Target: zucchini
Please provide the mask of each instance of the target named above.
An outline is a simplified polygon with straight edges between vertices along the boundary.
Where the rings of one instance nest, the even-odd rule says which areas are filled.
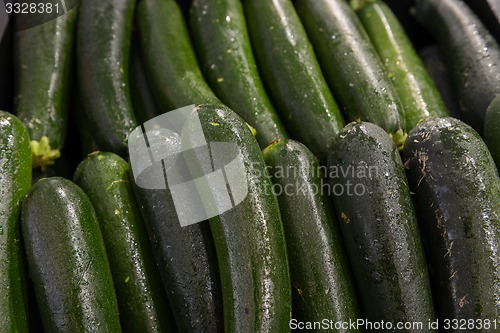
[[[15,113],[28,129],[33,160],[32,167],[44,170],[60,157],[60,150],[63,146],[67,131],[69,102],[70,100],[73,64],[74,35],[77,15],[77,7],[63,15],[41,25],[25,30],[18,31],[14,35],[14,67]],[[23,25],[24,15],[17,15],[16,25]]]
[[[330,145],[331,137],[337,134],[344,126],[343,118],[323,76],[312,47],[302,24],[290,0],[269,1],[265,0],[243,0],[250,33],[257,59],[271,96],[278,109],[287,128],[294,138],[303,143],[323,162]]]
[[[344,116],[348,121],[360,120],[375,123],[388,132],[392,137],[399,149],[403,146],[406,136],[404,132],[405,128],[404,109],[392,83],[376,51],[356,14],[345,0],[296,0],[295,4],[316,53],[326,79],[341,107]]]
[[[138,3],[137,14],[137,22],[141,45],[140,44],[146,70],[146,75],[151,85],[153,94],[163,112],[194,104],[207,103],[221,103],[206,83],[200,71],[181,10],[175,0],[143,0]]]
[[[42,320],[44,331],[49,332],[121,332],[117,302],[110,269],[102,237],[96,215],[89,199],[79,187],[67,179],[56,177],[41,180],[31,188],[22,205],[22,232],[31,275]]]
[[[291,289],[286,248],[279,209],[259,146],[249,127],[235,112],[224,106],[204,104],[197,107],[182,129],[182,148],[193,179],[208,180],[204,175],[212,172],[212,163],[226,165],[227,160],[236,156],[243,165],[236,167],[238,174],[233,174],[228,184],[233,184],[231,195],[233,200],[242,201],[229,210],[210,218],[210,226],[215,243],[221,278],[225,332],[281,332],[288,331],[291,318]],[[202,196],[205,209],[209,209],[213,199],[220,199],[223,193],[205,193],[205,187],[200,187],[199,191]],[[200,122],[206,141],[211,145],[195,149],[190,149],[198,143]],[[207,153],[216,157],[208,163],[203,164],[207,157]],[[226,144],[240,151],[237,156],[234,149],[225,150]],[[222,147],[215,144],[215,149],[211,148],[214,142],[224,143]],[[246,182],[245,188],[242,187],[241,181]],[[247,195],[243,198],[245,191]]]
[[[84,1],[80,3],[77,31],[77,67],[80,92],[88,124],[100,149],[114,152],[125,157],[127,153],[127,138],[130,132],[138,126],[133,109],[130,95],[129,74],[129,57],[132,27],[135,4],[135,0],[104,0],[100,1]]]
[[[170,314],[170,307],[154,260],[146,231],[129,182],[129,167],[127,162],[114,153],[94,152],[81,162],[75,172],[74,180],[88,195],[99,217],[99,224],[109,260],[118,302],[121,324],[126,332],[173,332],[175,328],[169,320],[173,320]]]
[[[500,169],[500,95],[497,95],[488,108],[485,118],[484,131],[484,140],[488,147],[493,157],[498,168]]]
[[[488,106],[497,94],[500,94],[500,47],[481,22],[463,1],[455,0],[418,0],[416,7],[416,17],[428,30],[432,32],[441,45],[452,75],[454,87],[459,99],[461,118],[475,129],[482,134],[485,115]]]
[[[180,223],[172,196],[168,189],[148,189],[138,186],[136,177],[133,186],[138,204],[146,225],[153,251],[177,326],[180,332],[221,332],[223,328],[222,315],[222,302],[218,266],[212,237],[207,223],[200,223],[182,227]],[[180,138],[178,134],[165,129],[152,129],[147,131],[147,140],[154,156],[161,154],[166,147],[170,147],[174,152],[180,152]],[[154,177],[156,169],[150,168],[139,177]],[[162,171],[157,183],[165,183]],[[130,155],[135,156],[138,152],[131,151]],[[136,146],[131,145],[131,150]]]
[[[477,133],[469,126],[455,118],[436,118],[423,121],[411,132],[404,150],[408,177],[412,192],[416,193],[416,200],[421,217],[421,227],[426,240],[427,254],[433,286],[433,292],[439,319],[486,319],[497,320],[500,315],[500,257],[498,253],[498,240],[500,236],[500,179],[493,160],[486,146]],[[485,327],[481,332],[492,331]]]
[[[383,1],[363,0],[350,0],[353,4],[358,1],[356,12],[383,62],[390,78],[393,82],[404,108],[406,131],[409,132],[422,118],[448,116],[449,114],[443,100],[401,25],[391,9]]]
[[[278,141],[272,144],[262,152],[268,166],[278,200],[283,222],[288,255],[296,260],[290,267],[292,290],[292,306],[294,317],[298,322],[320,322],[325,318],[338,322],[356,321],[361,315],[348,261],[331,201],[323,190],[323,175],[317,159],[312,152],[299,142],[290,141]]]
[[[27,291],[25,265],[23,250],[21,242],[20,219],[20,209],[22,200],[31,186],[31,156],[28,132],[20,120],[9,113],[0,110],[0,282],[3,290],[0,294],[0,326],[4,332],[28,332]]]
[[[328,159],[328,175],[331,193],[339,219],[346,248],[365,312],[368,320],[372,322],[416,322],[427,323],[435,318],[423,247],[403,165],[397,148],[383,129],[371,123],[362,122],[348,124],[334,140]]]
[[[252,51],[250,39],[248,33],[242,5],[239,0],[194,0],[190,9],[190,27],[201,68],[207,81],[221,101],[237,113],[250,125],[256,129],[256,138],[263,149],[274,140],[288,137],[284,128],[263,86]]]

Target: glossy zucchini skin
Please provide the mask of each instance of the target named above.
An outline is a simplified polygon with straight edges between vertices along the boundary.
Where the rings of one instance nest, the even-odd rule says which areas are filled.
[[[389,77],[392,81],[403,105],[405,118],[406,129],[408,133],[422,118],[448,116],[449,113],[438,91],[416,51],[397,18],[388,6],[382,1],[365,0],[356,11],[363,25],[385,66]]]
[[[262,153],[268,166],[278,200],[283,223],[288,255],[293,261],[290,265],[293,317],[301,322],[319,322],[325,318],[338,322],[356,321],[361,315],[354,282],[341,236],[338,222],[330,198],[322,189],[324,184],[319,162],[309,149],[299,142],[291,140],[282,140],[271,144]]]
[[[8,112],[0,111],[0,232],[0,282],[3,290],[0,294],[0,327],[7,332],[28,332],[27,291],[25,265],[20,226],[20,210],[22,201],[31,186],[31,156],[28,132],[20,120]]]
[[[135,0],[105,0],[101,1],[86,1],[80,3],[77,30],[77,69],[81,95],[88,125],[92,130],[99,149],[114,152],[122,156],[126,156],[128,134],[138,126],[130,96],[129,69],[129,57],[132,27],[135,5]]]
[[[493,157],[498,168],[500,169],[500,95],[497,95],[488,108],[485,118],[484,131],[484,140],[488,147]]]
[[[154,259],[146,230],[129,181],[129,164],[119,156],[113,153],[103,152],[94,152],[81,162],[75,172],[74,181],[85,191],[92,203],[99,218],[99,223],[110,265],[117,297],[121,323],[124,332],[174,332],[175,327],[167,297]]]
[[[147,77],[151,85],[153,93],[163,112],[194,104],[207,103],[220,103],[220,101],[212,91],[205,81],[199,67],[190,39],[184,18],[178,4],[173,0],[143,0],[138,3],[137,18],[141,50],[145,64]]]
[[[22,232],[31,275],[42,320],[44,332],[121,332],[117,302],[110,269],[97,217],[90,201],[82,189],[67,179],[56,177],[41,180],[31,188],[22,205]]]
[[[206,156],[203,151],[191,149],[199,134],[195,129],[198,117],[207,143],[222,142],[235,144],[239,149],[244,166],[243,174],[235,175],[234,180],[241,178],[246,180],[248,192],[246,197],[232,209],[209,219],[218,259],[222,289],[224,317],[224,332],[282,332],[290,330],[289,324],[291,317],[291,288],[284,234],[277,200],[272,191],[272,183],[267,173],[266,166],[257,142],[248,126],[235,112],[224,106],[218,105],[202,104],[195,109],[182,130],[182,146],[187,163],[192,175],[214,171],[205,169]],[[212,194],[206,194],[208,202]],[[209,152],[218,153],[211,148]]]
[[[498,254],[498,241],[500,234],[500,180],[492,158],[486,146],[477,133],[469,126],[455,118],[436,118],[426,120],[417,126],[410,134],[404,150],[409,181],[412,192],[416,193],[416,200],[421,217],[421,227],[424,236],[433,287],[434,298],[439,319],[497,319],[500,314],[500,307],[498,303],[500,292],[500,258]]]
[[[403,132],[405,128],[404,109],[399,97],[381,61],[362,24],[347,2],[343,0],[296,0],[295,6],[311,41],[326,79],[347,121],[359,120],[375,123],[391,134],[398,148],[402,148],[406,136]]]
[[[459,100],[461,118],[482,135],[485,115],[488,106],[497,94],[500,94],[500,47],[481,22],[463,1],[455,0],[418,0],[416,7],[416,17],[428,30],[432,32],[442,47],[453,78],[453,84]]]
[[[153,251],[160,273],[179,332],[223,332],[222,303],[222,297],[217,259],[214,244],[208,223],[204,222],[181,227],[173,199],[169,190],[147,189],[140,187],[134,180],[133,188],[138,204],[146,225]],[[148,131],[147,136],[150,147],[163,150],[167,144],[171,149],[180,152],[180,138],[179,134],[163,129]]]
[[[16,115],[25,125],[32,141],[33,163],[33,168],[40,167],[44,170],[54,162],[59,156],[65,140],[67,129],[69,104],[73,74],[74,39],[77,16],[77,8],[74,8],[64,15],[38,26],[25,30],[18,31],[14,35],[14,76],[15,110]],[[24,20],[23,15],[17,15],[17,24],[22,25]],[[46,136],[46,140],[41,139]]]
[[[344,121],[322,73],[312,46],[308,38],[305,30],[290,0],[243,0],[251,38],[262,75],[269,90],[272,99],[280,113],[284,123],[292,137],[306,145],[323,163],[332,137],[344,127]]]
[[[190,9],[190,28],[202,72],[213,90],[221,101],[237,113],[249,124],[256,129],[256,137],[262,149],[274,140],[288,137],[283,125],[278,116],[265,90],[259,74],[253,53],[242,5],[239,0],[194,0]]]
[[[364,309],[368,320],[372,321],[409,322],[419,322],[426,323],[435,317],[423,246],[404,168],[397,148],[383,129],[371,123],[349,123],[334,140],[328,160],[328,177],[330,181],[330,189],[339,220],[344,241]]]

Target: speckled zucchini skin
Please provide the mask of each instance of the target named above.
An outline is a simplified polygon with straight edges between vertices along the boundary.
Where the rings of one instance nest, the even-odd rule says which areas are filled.
[[[369,321],[412,322],[426,323],[435,317],[422,242],[404,168],[397,148],[383,129],[371,123],[349,123],[334,141],[328,159],[328,175],[331,186],[331,191],[346,248],[365,312]]]
[[[331,141],[331,137],[337,134],[344,126],[344,120],[322,73],[312,46],[291,0],[247,0],[243,2],[247,18],[250,35],[261,72],[272,99],[276,106],[291,137],[303,143],[324,163]]]
[[[420,222],[425,241],[438,317],[442,319],[462,318],[467,319],[485,318],[498,319],[500,315],[500,260],[498,242],[500,235],[500,180],[490,153],[478,134],[469,126],[455,118],[437,118],[424,121],[411,131],[404,149],[404,156],[411,188],[415,195],[421,217]]]
[[[485,115],[488,106],[500,91],[500,48],[495,40],[468,6],[462,0],[418,0],[416,7],[416,18],[432,33],[442,46],[453,80],[454,87],[458,97],[462,119],[482,134]]]
[[[379,0],[364,0],[362,5],[356,10],[357,14],[384,64],[389,76],[403,104],[406,127],[405,129],[408,133],[422,119],[428,117],[441,117],[450,115],[443,100],[399,21],[387,4]]]
[[[31,188],[22,205],[22,232],[31,275],[43,326],[45,332],[117,332],[121,332],[117,302],[111,273],[98,221],[91,202],[83,190],[69,180],[58,177],[54,177],[41,180]]]
[[[21,121],[10,113],[0,111],[0,284],[3,290],[0,294],[0,329],[6,332],[28,332],[27,297],[25,262],[21,240],[20,221],[20,210],[22,201],[31,186],[31,156],[28,133]]]
[[[107,152],[94,152],[81,162],[75,172],[74,180],[88,195],[96,211],[110,264],[116,292],[122,326],[125,332],[174,332],[175,326],[166,294],[154,259],[145,227],[133,194],[131,185],[129,181],[129,164],[116,154]]]
[[[339,322],[355,321],[362,316],[357,298],[354,281],[352,276],[332,203],[327,194],[322,191],[323,179],[318,160],[307,147],[297,141],[284,140],[273,143],[264,150],[263,154],[276,190],[283,223],[288,255],[293,259],[290,264],[293,304],[293,317],[302,322],[320,321],[326,318]]]
[[[288,332],[291,316],[291,288],[286,248],[283,229],[277,200],[272,190],[272,183],[267,173],[266,166],[257,142],[248,126],[235,112],[224,106],[204,104],[197,107],[195,112],[199,117],[207,143],[218,142],[234,143],[239,148],[245,168],[244,175],[237,175],[246,178],[248,194],[243,201],[233,208],[209,220],[218,258],[222,289],[224,316],[224,332]],[[183,149],[189,149],[196,132],[192,126],[196,126],[195,116],[188,120],[182,131],[182,141]],[[199,173],[198,165],[205,160],[205,155],[195,150],[189,150],[185,154],[191,172]]]
[[[248,123],[257,130],[256,137],[262,149],[274,140],[288,137],[284,128],[264,88],[253,54],[242,5],[239,0],[196,0],[192,2],[190,13],[190,27],[202,71],[213,90],[224,103],[238,114]]]

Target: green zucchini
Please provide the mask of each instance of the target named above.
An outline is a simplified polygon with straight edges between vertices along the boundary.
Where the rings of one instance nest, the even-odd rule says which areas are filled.
[[[299,322],[320,322],[325,318],[338,322],[355,321],[361,317],[354,285],[340,232],[331,201],[323,190],[323,171],[313,153],[299,142],[291,141],[278,141],[272,144],[262,152],[268,166],[278,200],[283,222],[288,255],[295,260],[290,266],[292,289],[292,307],[295,320]]]
[[[221,280],[224,316],[224,332],[283,332],[288,330],[291,317],[291,289],[286,248],[279,209],[259,146],[249,127],[235,112],[224,106],[203,104],[195,109],[182,129],[182,147],[190,171],[194,179],[199,179],[198,184],[209,179],[203,175],[213,172],[212,164],[225,166],[229,163],[236,168],[226,169],[227,185],[232,184],[231,195],[235,207],[209,219],[218,259]],[[198,189],[203,199],[203,206],[209,213],[214,200],[226,196],[222,193],[205,193],[206,186]],[[203,130],[205,139],[210,145],[195,149],[190,149],[198,144],[200,123]],[[236,157],[242,165],[237,167],[228,159]],[[214,158],[207,164],[207,154],[211,154]],[[246,182],[246,186],[242,186],[241,181]]]
[[[88,197],[77,185],[64,178],[55,177],[43,179],[33,186],[24,201],[22,207],[22,232],[31,275],[42,319],[44,331],[49,332],[121,332],[117,302],[110,269],[96,214]]]
[[[137,22],[140,39],[140,44],[146,70],[146,74],[151,86],[153,94],[163,112],[194,104],[207,103],[221,103],[206,83],[200,71],[181,10],[175,0],[143,0],[138,3],[137,14]]]
[[[183,227],[181,226],[172,196],[168,189],[149,189],[138,186],[137,178],[132,178],[134,192],[147,228],[153,251],[177,326],[180,332],[219,332],[223,330],[222,311],[222,300],[218,267],[213,241],[208,224],[204,222]],[[178,134],[165,129],[152,129],[147,132],[147,140],[153,156],[160,154],[168,147],[176,152],[180,152],[180,138]],[[154,177],[156,168],[150,168],[138,177]],[[162,171],[157,183],[165,183]],[[131,152],[131,156],[135,156],[136,152]]]
[[[70,98],[73,66],[74,35],[77,15],[77,7],[65,14],[41,25],[25,30],[18,31],[14,35],[14,67],[15,113],[28,129],[31,142],[32,158],[32,168],[40,167],[43,171],[55,161],[60,155],[60,150],[63,146],[67,130],[69,102]],[[21,15],[17,15],[17,24],[22,25],[25,18]]]
[[[496,95],[500,93],[500,48],[494,39],[481,22],[472,11],[463,1],[455,0],[418,0],[416,7],[416,17],[428,30],[432,32],[441,45],[452,75],[454,87],[459,99],[461,118],[482,134],[486,110]]]
[[[421,225],[426,244],[437,314],[441,322],[445,319],[456,319],[460,320],[483,319],[497,320],[500,315],[500,257],[498,253],[498,239],[500,239],[500,179],[493,160],[486,146],[477,133],[469,126],[454,118],[436,118],[423,121],[411,132],[404,150],[409,181],[412,192],[416,193],[416,200],[421,217]],[[475,331],[492,332],[485,327]]]
[[[337,134],[344,126],[343,118],[324,78],[305,30],[290,0],[269,1],[265,0],[243,0],[250,33],[257,59],[270,94],[280,113],[284,123],[293,137],[304,144],[323,162],[329,149],[331,137]]]
[[[21,242],[20,219],[20,209],[22,200],[31,186],[31,156],[28,132],[20,120],[9,113],[0,110],[0,282],[3,290],[0,294],[0,326],[4,332],[28,332],[27,295],[26,274],[23,250]]]
[[[127,138],[130,132],[138,126],[131,101],[129,79],[129,55],[133,20],[135,4],[135,0],[103,0],[99,1],[84,1],[80,3],[77,31],[77,67],[80,92],[89,128],[94,135],[95,141],[101,150],[112,151],[124,157],[127,153]]]
[[[314,48],[326,79],[342,109],[344,117],[349,121],[360,120],[375,123],[388,132],[400,150],[406,138],[405,127],[404,108],[386,71],[374,47],[356,14],[345,0],[296,0],[295,5]]]
[[[346,248],[365,312],[368,320],[372,322],[420,322],[426,324],[435,317],[423,246],[419,232],[416,216],[409,190],[404,168],[397,148],[383,129],[371,123],[362,122],[348,124],[334,140],[328,159],[328,175],[331,193],[339,219]],[[401,332],[410,330],[396,330],[394,326],[391,331]],[[424,331],[433,331],[426,327]]]
[[[152,253],[148,238],[129,180],[129,167],[127,162],[114,153],[94,152],[79,164],[74,176],[75,183],[81,187],[89,197],[99,218],[99,222],[111,268],[117,297],[122,327],[127,332],[173,332],[175,328],[169,320],[173,320],[170,313],[170,307]]]
[[[485,118],[484,131],[484,140],[488,147],[496,163],[497,166],[500,170],[500,95],[497,95],[488,108]]]
[[[389,77],[393,82],[404,108],[406,129],[408,133],[422,118],[448,116],[449,113],[437,89],[399,21],[387,4],[379,0],[351,0],[352,3],[358,2],[356,12],[376,49],[386,68]]]
[[[223,103],[240,115],[247,123],[256,129],[256,137],[262,149],[274,140],[288,137],[286,132],[263,86],[252,51],[250,39],[248,33],[242,5],[239,0],[194,0],[190,9],[190,28],[202,71],[210,86]]]

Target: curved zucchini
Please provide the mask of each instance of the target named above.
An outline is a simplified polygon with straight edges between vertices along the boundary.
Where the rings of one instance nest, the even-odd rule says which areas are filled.
[[[245,0],[244,5],[251,37],[261,71],[271,96],[279,111],[285,125],[293,137],[304,144],[323,162],[326,158],[326,154],[330,146],[331,138],[339,132],[344,126],[343,118],[323,76],[312,47],[302,24],[290,0]]]
[[[175,0],[143,0],[138,3],[137,14],[137,19],[140,36],[141,48],[147,75],[154,95],[160,106],[164,112],[194,104],[207,103],[221,103],[206,83],[199,68],[189,37],[185,21],[181,11]]]
[[[500,93],[500,47],[481,22],[463,1],[455,0],[417,0],[416,17],[428,30],[432,32],[442,47],[453,78],[453,83],[458,96],[462,119],[482,134],[486,110],[496,95]]]
[[[334,141],[328,160],[328,174],[330,181],[330,189],[338,216],[344,241],[365,312],[369,321],[378,322],[419,322],[426,323],[435,317],[423,248],[416,217],[403,165],[398,150],[385,131],[374,124],[362,122],[348,124]]]
[[[204,104],[196,108],[182,130],[182,148],[193,178],[199,178],[200,182],[209,178],[197,174],[212,173],[212,163],[206,163],[206,152],[215,158],[210,161],[216,164],[223,163],[235,153],[234,149],[227,150],[215,143],[225,143],[239,150],[237,161],[244,164],[231,170],[239,173],[235,174],[227,170],[228,183],[233,185],[231,189],[231,197],[235,202],[233,208],[209,219],[217,253],[221,279],[224,315],[224,332],[281,332],[289,330],[289,324],[291,317],[291,289],[286,248],[279,209],[260,149],[249,127],[236,113],[224,106]],[[212,200],[224,197],[224,193],[205,193],[203,188],[199,188],[204,204],[210,205]],[[200,122],[206,140],[211,145],[198,149],[190,149],[198,142]],[[242,186],[241,181],[246,182],[246,186]],[[245,191],[247,196],[241,196]]]
[[[449,113],[438,91],[400,23],[392,11],[383,1],[363,0],[356,12],[383,62],[403,105],[407,133],[423,118],[448,116]]]
[[[242,6],[239,0],[194,0],[191,6],[190,13],[190,27],[202,71],[213,90],[224,103],[238,114],[250,125],[256,129],[256,137],[262,149],[274,140],[288,137],[284,128],[263,86],[252,51]]]
[[[74,34],[77,16],[77,7],[55,19],[30,29],[19,31],[14,34],[15,110],[16,114],[28,129],[31,142],[32,158],[32,168],[41,168],[43,172],[49,166],[54,164],[54,160],[60,157],[60,150],[63,146],[67,130],[69,102],[71,90],[73,63]],[[17,24],[23,25],[23,14],[17,16]]]
[[[437,311],[439,319],[498,319],[500,315],[500,257],[498,253],[498,242],[500,235],[500,180],[492,158],[480,136],[469,126],[455,118],[437,118],[426,120],[418,125],[410,134],[404,152],[411,189],[415,194],[421,216],[421,226],[425,238]],[[492,330],[484,329],[476,331],[486,332]]]
[[[80,91],[88,124],[94,134],[95,140],[100,149],[114,152],[122,156],[127,156],[127,138],[130,132],[138,126],[134,113],[130,95],[129,76],[129,57],[132,26],[135,4],[135,0],[102,0],[100,1],[84,1],[80,3],[77,31],[77,66]]]
[[[25,264],[22,245],[21,246],[20,212],[21,203],[31,185],[31,157],[28,132],[20,120],[9,113],[0,110],[0,282],[3,290],[0,294],[0,327],[6,332],[28,332],[27,295]]]
[[[298,141],[277,141],[262,151],[272,179],[279,204],[283,223],[288,255],[295,260],[290,267],[292,290],[292,305],[294,318],[301,322],[319,322],[325,318],[338,322],[355,321],[361,317],[354,285],[339,229],[331,201],[322,190],[323,186],[322,169],[313,153]]]
[[[295,5],[316,52],[325,77],[342,109],[345,118],[350,121],[359,120],[375,123],[388,132],[392,137],[399,149],[403,146],[406,136],[404,132],[405,128],[404,109],[392,83],[387,74],[384,67],[361,22],[345,0],[296,0]]]
[[[181,227],[175,204],[169,189],[147,189],[139,186],[135,181],[133,187],[139,206],[147,228],[153,251],[163,282],[177,326],[180,332],[219,332],[223,330],[222,313],[222,300],[218,267],[213,241],[207,222]],[[147,136],[149,147],[153,150],[157,146],[161,155],[167,145],[174,152],[180,152],[180,138],[178,134],[165,129],[149,130]],[[145,176],[140,177],[152,177],[156,175],[154,168],[144,172]],[[162,172],[158,183],[165,183]]]
[[[117,302],[110,269],[102,237],[96,215],[89,199],[79,187],[67,179],[57,177],[42,179],[32,187],[22,205],[22,232],[31,275],[42,319],[44,331],[49,332],[121,332]]]
[[[498,169],[500,169],[500,95],[497,95],[488,108],[485,118],[484,131],[484,140],[488,147],[494,159]]]
[[[173,332],[175,328],[173,324],[173,319],[170,313],[170,307],[154,260],[145,228],[129,182],[129,167],[127,162],[114,153],[94,152],[81,162],[75,172],[74,180],[88,195],[94,207],[99,218],[99,223],[110,265],[117,297],[122,327],[127,332]]]

